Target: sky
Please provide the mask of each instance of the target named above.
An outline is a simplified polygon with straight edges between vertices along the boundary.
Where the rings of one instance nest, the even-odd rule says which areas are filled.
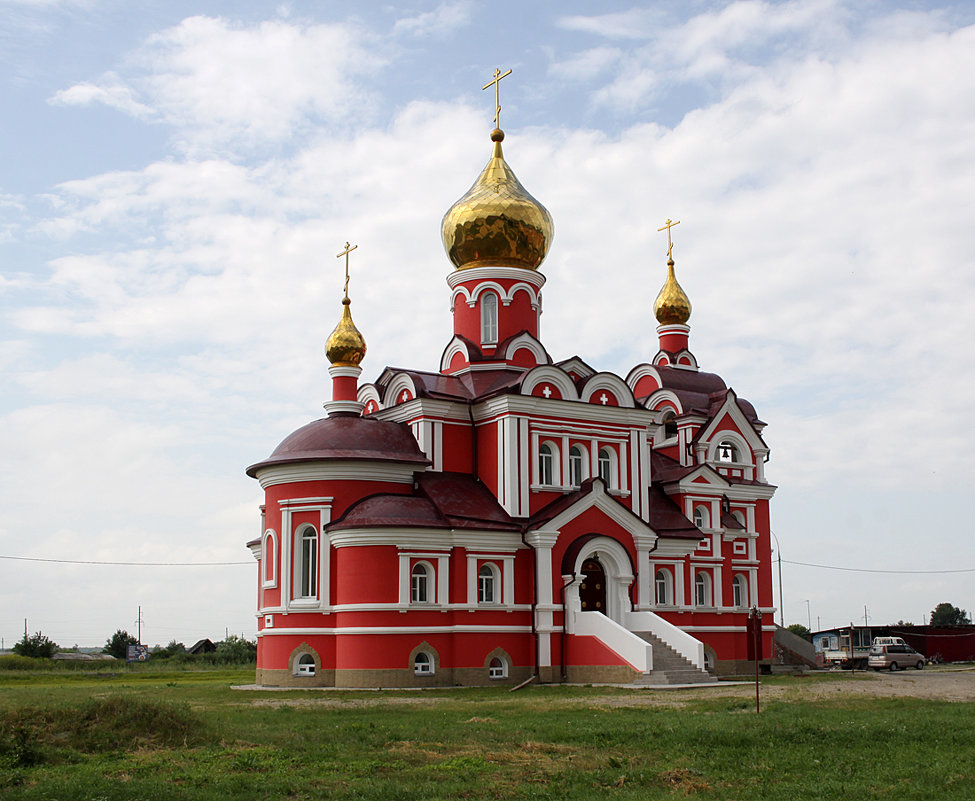
[[[256,564],[244,543],[259,535],[260,486],[243,473],[294,429],[320,416],[330,391],[323,343],[339,317],[344,265],[335,255],[352,241],[352,309],[368,344],[362,381],[374,380],[386,365],[435,370],[452,330],[440,216],[465,192],[490,156],[495,97],[481,89],[496,68],[514,70],[501,84],[506,160],[555,219],[556,237],[546,262],[542,340],[556,360],[574,356],[622,376],[658,350],[652,303],[665,277],[666,235],[656,230],[671,217],[678,279],[693,303],[690,344],[703,370],[717,373],[767,421],[768,479],[778,487],[771,511],[784,588],[776,618],[818,629],[854,623],[924,622],[938,602],[975,609],[975,548],[970,530],[975,434],[969,407],[975,394],[975,3],[797,0],[793,2],[426,2],[131,2],[120,0],[0,0],[0,635],[8,649],[29,626],[65,646],[101,646],[116,629],[139,630],[148,645],[255,633]]]

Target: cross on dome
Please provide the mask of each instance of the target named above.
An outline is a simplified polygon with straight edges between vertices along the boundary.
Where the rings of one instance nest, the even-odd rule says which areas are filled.
[[[481,90],[485,90],[494,84],[496,93],[496,109],[494,118],[495,128],[500,130],[500,113],[501,109],[499,88],[501,79],[511,74],[512,70],[508,69],[505,73],[501,73],[500,68],[496,68],[493,75],[493,79],[483,86]]]
[[[345,273],[344,296],[347,300],[348,296],[349,276],[349,254],[359,246],[355,245],[352,245],[347,241],[344,250],[337,255],[337,259],[345,255]]]
[[[672,221],[668,218],[664,226],[656,230],[660,231],[667,230],[668,238],[668,250],[667,255],[669,260],[672,256],[672,248],[673,244],[671,238],[671,228],[681,222],[679,221]]]

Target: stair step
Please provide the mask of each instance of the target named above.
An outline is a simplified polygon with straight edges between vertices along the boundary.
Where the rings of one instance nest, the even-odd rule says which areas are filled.
[[[634,632],[653,647],[653,670],[634,682],[637,686],[663,686],[681,684],[696,684],[713,683],[717,680],[706,671],[700,669],[659,638],[648,632]]]

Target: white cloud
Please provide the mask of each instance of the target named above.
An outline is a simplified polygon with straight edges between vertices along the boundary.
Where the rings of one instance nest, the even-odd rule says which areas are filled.
[[[421,13],[411,17],[403,17],[396,21],[393,28],[394,34],[401,33],[418,37],[427,36],[444,37],[470,24],[472,15],[472,3],[468,0],[454,0],[450,2],[443,2],[433,11]]]
[[[348,23],[304,25],[272,19],[249,27],[220,18],[196,16],[148,38],[133,56],[124,76],[110,73],[99,81],[80,83],[57,93],[51,102],[78,104],[100,102],[142,119],[153,117],[176,129],[179,145],[190,153],[222,151],[230,146],[246,150],[263,145],[290,141],[317,125],[369,118],[373,103],[359,79],[376,71],[386,58],[373,46],[370,31]]]

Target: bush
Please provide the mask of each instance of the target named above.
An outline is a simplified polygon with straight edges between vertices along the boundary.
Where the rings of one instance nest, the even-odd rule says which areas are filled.
[[[117,659],[126,659],[127,655],[127,646],[131,644],[138,644],[138,640],[124,630],[118,629],[107,641],[101,652],[114,656]]]
[[[22,639],[14,645],[13,650],[15,654],[26,657],[35,658],[51,658],[58,651],[59,646],[40,632],[38,632],[31,636],[26,633]]]
[[[223,641],[217,644],[217,648],[214,657],[215,664],[236,665],[256,662],[257,644],[235,635],[230,635]]]

